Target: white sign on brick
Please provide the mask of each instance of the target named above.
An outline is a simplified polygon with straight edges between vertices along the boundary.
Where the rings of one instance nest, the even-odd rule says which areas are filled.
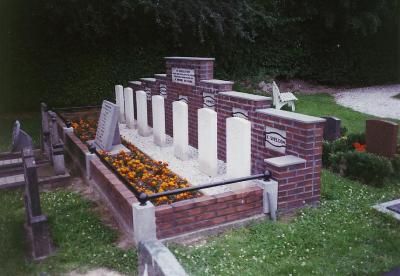
[[[194,69],[178,68],[172,68],[172,82],[189,85],[194,86],[195,84],[195,71]]]
[[[187,105],[189,101],[188,100],[188,96],[180,95],[178,97],[179,101],[185,102]]]
[[[188,144],[188,105],[181,101],[174,101],[173,104],[173,139],[174,153],[177,158],[183,160],[188,160],[188,153],[189,149]]]
[[[227,170],[227,174],[229,178],[245,177],[251,175],[251,125],[250,121],[242,118],[235,117],[231,117],[226,119],[226,150]],[[245,182],[241,182],[233,185],[233,189],[241,189],[246,187],[247,183]]]
[[[160,95],[164,97],[165,98],[167,98],[167,85],[165,84],[160,84]]]
[[[116,104],[119,108],[119,121],[120,123],[124,123],[125,121],[125,108],[124,103],[123,86],[121,85],[115,85],[115,90]]]
[[[134,97],[132,88],[126,87],[128,88],[124,88],[124,94],[125,106],[125,110],[126,124],[128,128],[132,129],[135,127],[134,110]]]
[[[215,98],[215,94],[213,93],[204,92],[203,95],[203,107],[210,108],[210,109],[214,109],[216,102]]]
[[[159,95],[154,95],[156,96],[152,96],[152,106],[153,128],[153,133],[154,143],[158,145],[159,146],[163,146],[166,144],[165,123],[165,116],[164,99],[163,97]]]
[[[199,162],[200,170],[210,176],[216,176],[218,172],[217,157],[217,113],[209,108],[198,109],[198,158]]]
[[[270,149],[281,153],[285,153],[286,149],[286,131],[281,130],[267,126],[266,125],[265,132],[265,147]]]
[[[139,135],[144,136],[149,136],[152,134],[148,125],[147,106],[147,96],[145,91],[141,90],[138,91],[136,91],[137,114],[137,121],[138,131]]]
[[[151,88],[145,88],[145,91],[147,96],[147,100],[149,100],[150,101],[152,97]]]
[[[244,109],[240,108],[233,107],[232,110],[232,116],[235,117],[243,118],[244,119],[248,119],[248,111]]]

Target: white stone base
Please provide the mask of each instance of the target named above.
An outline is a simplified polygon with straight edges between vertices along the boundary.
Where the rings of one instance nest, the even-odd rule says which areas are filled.
[[[387,208],[387,207],[393,205],[398,204],[400,203],[400,199],[396,199],[398,200],[394,200],[387,202],[379,204],[373,206],[373,208],[380,212],[386,213],[391,215],[396,219],[400,221],[400,214],[397,213],[388,209]]]

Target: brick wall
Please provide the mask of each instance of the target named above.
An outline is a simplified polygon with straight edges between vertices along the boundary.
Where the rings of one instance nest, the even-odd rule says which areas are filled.
[[[191,199],[178,202],[168,205],[156,206],[157,238],[165,238],[210,227],[237,220],[248,218],[263,213],[262,196],[262,189],[257,187],[253,187],[244,191],[228,192],[212,196],[203,196],[199,198]]]
[[[197,110],[204,107],[203,95],[214,95],[215,103],[214,109],[218,116],[218,159],[226,161],[226,118],[233,116],[233,111],[244,110],[247,118],[252,124],[252,139],[251,143],[252,153],[251,159],[252,163],[252,173],[259,173],[267,169],[272,170],[275,179],[279,181],[279,205],[281,209],[290,209],[306,203],[319,201],[323,122],[318,120],[315,122],[307,117],[304,121],[291,118],[285,118],[287,112],[281,116],[266,114],[261,111],[272,106],[272,98],[231,91],[233,82],[212,79],[214,60],[207,58],[183,58],[174,57],[166,59],[166,75],[157,74],[154,86],[155,95],[160,93],[160,84],[167,85],[167,97],[165,101],[166,123],[166,133],[172,137],[172,102],[179,100],[179,95],[188,97],[189,117],[189,144],[197,148]],[[282,153],[266,148],[265,143],[265,129],[266,125],[286,132],[286,152]],[[291,155],[305,159],[304,169],[299,165],[295,167],[275,168],[271,166],[266,166],[264,159],[276,157],[286,155]],[[176,83],[172,81],[172,68],[182,68],[195,70],[195,81],[194,85]],[[286,174],[281,171],[285,170]]]

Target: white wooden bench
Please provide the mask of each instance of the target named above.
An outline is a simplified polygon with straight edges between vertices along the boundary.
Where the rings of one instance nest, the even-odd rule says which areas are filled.
[[[291,106],[292,111],[295,111],[295,101],[299,100],[290,92],[282,93],[281,93],[275,81],[274,80],[272,84],[273,96],[273,103],[276,109],[280,109],[285,105],[287,104],[290,108]]]

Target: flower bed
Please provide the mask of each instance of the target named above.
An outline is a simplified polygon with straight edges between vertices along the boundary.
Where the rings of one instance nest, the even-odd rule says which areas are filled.
[[[141,151],[135,146],[122,138],[122,142],[132,153],[127,153],[122,151],[113,156],[103,150],[99,152],[103,159],[116,169],[121,176],[125,179],[127,184],[133,186],[137,191],[147,193],[148,195],[174,189],[189,187],[188,181],[179,177],[168,168],[168,164],[160,161],[155,161]],[[75,133],[85,144],[88,140],[92,140],[95,138],[97,122],[93,120],[85,120],[81,119],[78,121],[71,123]],[[186,199],[193,198],[200,194],[193,192],[186,192],[176,195],[159,197],[152,202],[156,205],[167,204]]]

